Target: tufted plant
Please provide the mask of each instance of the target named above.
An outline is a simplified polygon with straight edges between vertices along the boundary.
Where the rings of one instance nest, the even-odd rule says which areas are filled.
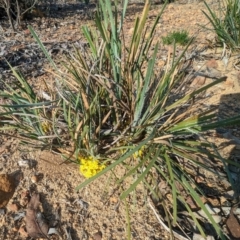
[[[12,97],[12,102],[14,106],[10,104],[3,106],[4,111],[1,115],[13,120],[11,126],[21,133],[26,138],[31,139],[35,132],[19,128],[19,124],[29,117],[29,112],[20,113],[14,109],[21,111],[34,108],[34,104],[44,111],[46,103],[51,104],[46,115],[48,125],[41,125],[42,115],[34,115],[34,121],[44,129],[51,129],[52,134],[45,133],[48,139],[53,138],[47,147],[51,148],[51,143],[60,143],[53,145],[69,160],[79,164],[80,172],[88,179],[75,188],[78,190],[95,180],[97,185],[98,178],[104,174],[110,174],[116,187],[122,190],[120,198],[124,199],[134,194],[138,185],[144,186],[146,194],[150,194],[159,201],[165,212],[169,225],[177,223],[179,206],[183,206],[195,223],[197,229],[206,238],[204,229],[193,213],[184,196],[191,196],[200,208],[202,208],[219,237],[225,239],[222,230],[212,217],[201,200],[198,185],[195,180],[195,176],[188,170],[188,165],[211,171],[208,165],[199,160],[199,156],[220,161],[226,166],[228,162],[219,155],[213,143],[207,141],[203,136],[206,131],[222,126],[239,123],[240,116],[218,122],[214,109],[207,109],[200,112],[197,106],[193,104],[198,95],[226,79],[220,78],[194,91],[184,92],[182,87],[185,81],[184,61],[183,57],[191,41],[187,45],[182,54],[176,57],[175,46],[173,54],[169,56],[165,68],[160,71],[156,65],[160,46],[154,39],[154,34],[164,8],[160,12],[151,26],[148,22],[148,15],[150,7],[149,1],[146,2],[141,15],[136,18],[132,32],[127,34],[124,27],[128,1],[123,1],[120,12],[117,2],[112,3],[108,0],[100,0],[99,10],[96,14],[94,27],[83,26],[82,30],[87,42],[68,57],[64,64],[65,71],[59,69],[51,58],[36,34],[30,26],[30,30],[52,65],[55,77],[54,90],[47,94],[51,97],[49,101],[42,102],[35,95],[33,89],[27,92],[23,89]],[[159,181],[164,182],[171,190],[172,200],[169,208],[168,199],[157,190]],[[24,105],[21,101],[27,94],[31,94],[33,103]],[[123,171],[121,177],[117,172],[120,167]],[[19,78],[20,82],[24,85],[26,80]],[[3,128],[6,130],[6,121]],[[16,105],[21,103],[21,108]]]

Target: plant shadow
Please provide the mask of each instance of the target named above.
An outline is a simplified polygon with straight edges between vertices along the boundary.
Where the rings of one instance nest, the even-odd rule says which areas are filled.
[[[232,180],[233,185],[232,187],[234,191],[234,197],[239,197],[240,195],[239,185],[240,181],[240,128],[239,124],[237,125],[231,125],[227,127],[217,129],[216,132],[218,136],[227,140],[220,144],[219,148],[223,150],[231,145],[232,149],[226,158],[232,162],[228,164],[227,169],[232,179],[228,179],[229,181]],[[240,114],[240,93],[232,93],[234,94],[229,94],[221,96],[218,112],[218,120],[224,120],[230,117],[236,116]]]
[[[210,135],[213,141],[215,136],[220,140],[220,144],[217,145],[217,151],[218,149],[225,160],[232,162],[226,164],[226,168],[220,163],[213,158],[204,158],[201,154],[197,154],[199,161],[201,161],[211,169],[214,174],[206,175],[206,172],[201,173],[197,171],[196,179],[198,179],[196,192],[197,191],[201,197],[203,194],[207,200],[207,204],[213,207],[212,203],[216,202],[216,199],[222,197],[227,201],[219,204],[223,206],[230,206],[234,204],[234,200],[240,198],[240,127],[238,123],[237,124],[231,125],[225,127],[217,128],[214,133],[212,131]],[[240,113],[240,93],[234,93],[221,96],[217,109],[217,120],[225,120],[231,117],[238,116]],[[177,200],[178,219],[182,229],[180,229],[176,226],[173,227],[174,232],[182,235],[184,231],[191,239],[194,233],[198,233],[196,230],[191,228],[192,224],[189,218],[185,215],[186,209],[185,207],[181,202]],[[168,193],[171,191],[162,181],[158,186],[159,191],[163,199],[159,198],[155,199],[152,195],[152,199],[159,213],[164,219],[166,222],[166,213],[163,206]],[[200,225],[203,227],[207,234],[217,237],[217,234],[211,224],[206,221],[200,222]],[[192,207],[193,212],[198,212],[201,208],[192,202],[195,202],[188,196],[183,194],[188,200],[188,204]],[[189,162],[187,162],[187,167],[191,166]],[[232,147],[230,151],[229,144]],[[170,212],[173,210],[170,206]],[[229,172],[229,176],[227,175],[227,171]]]

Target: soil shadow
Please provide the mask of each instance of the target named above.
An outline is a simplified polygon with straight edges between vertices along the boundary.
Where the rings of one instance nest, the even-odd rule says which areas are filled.
[[[229,144],[234,145],[234,147],[230,153],[229,156],[229,160],[232,162],[228,164],[228,168],[230,175],[232,179],[233,189],[235,193],[235,197],[239,197],[240,195],[240,191],[239,187],[240,181],[240,129],[239,125],[240,123],[239,123],[235,125],[234,124],[227,127],[217,129],[217,133],[221,135],[222,137],[227,139],[229,140],[228,142],[224,142],[220,147],[224,147],[224,144],[226,147],[226,144],[231,145]],[[218,119],[220,120],[224,120],[228,118],[238,116],[240,113],[240,93],[232,93],[234,94],[229,94],[221,96],[218,113]]]

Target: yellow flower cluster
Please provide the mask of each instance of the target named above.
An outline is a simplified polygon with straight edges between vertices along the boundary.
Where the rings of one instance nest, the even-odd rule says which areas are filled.
[[[44,133],[50,133],[52,128],[51,124],[49,122],[45,121],[41,124],[42,129]]]
[[[92,157],[81,157],[79,158],[80,162],[80,171],[82,175],[86,178],[89,178],[95,175],[101,171],[106,167],[105,165],[100,163],[99,160],[96,159]]]
[[[143,156],[145,148],[145,146],[142,146],[139,150],[134,153],[133,156],[134,159],[141,158]]]
[[[142,146],[138,151],[134,152],[132,156],[134,157],[132,158],[136,160],[138,158],[144,157],[143,156],[145,152],[146,147],[144,146]],[[121,152],[123,155],[126,151],[127,150],[121,150]]]

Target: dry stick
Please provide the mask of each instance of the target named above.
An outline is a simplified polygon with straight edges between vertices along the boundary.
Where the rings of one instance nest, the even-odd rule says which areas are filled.
[[[125,133],[132,127],[130,126],[125,129],[124,130],[118,138],[116,139],[110,144],[102,148],[102,149],[106,149],[111,147],[112,146],[122,138],[123,138]]]
[[[4,1],[5,3],[5,7],[4,7],[7,13],[8,18],[11,26],[13,30],[14,32],[15,30],[15,28],[14,27],[12,18],[10,10],[11,6],[11,4],[10,0],[6,0]]]
[[[37,2],[37,0],[35,0],[31,7],[27,8],[23,13],[20,14],[23,15],[28,11],[32,9],[33,9]]]
[[[163,227],[166,231],[170,233],[170,230],[166,225],[161,219],[152,205],[149,200],[148,198],[148,203],[149,205],[156,217],[159,222]],[[173,231],[174,236],[180,240],[190,240],[190,238],[186,238],[179,234]]]

